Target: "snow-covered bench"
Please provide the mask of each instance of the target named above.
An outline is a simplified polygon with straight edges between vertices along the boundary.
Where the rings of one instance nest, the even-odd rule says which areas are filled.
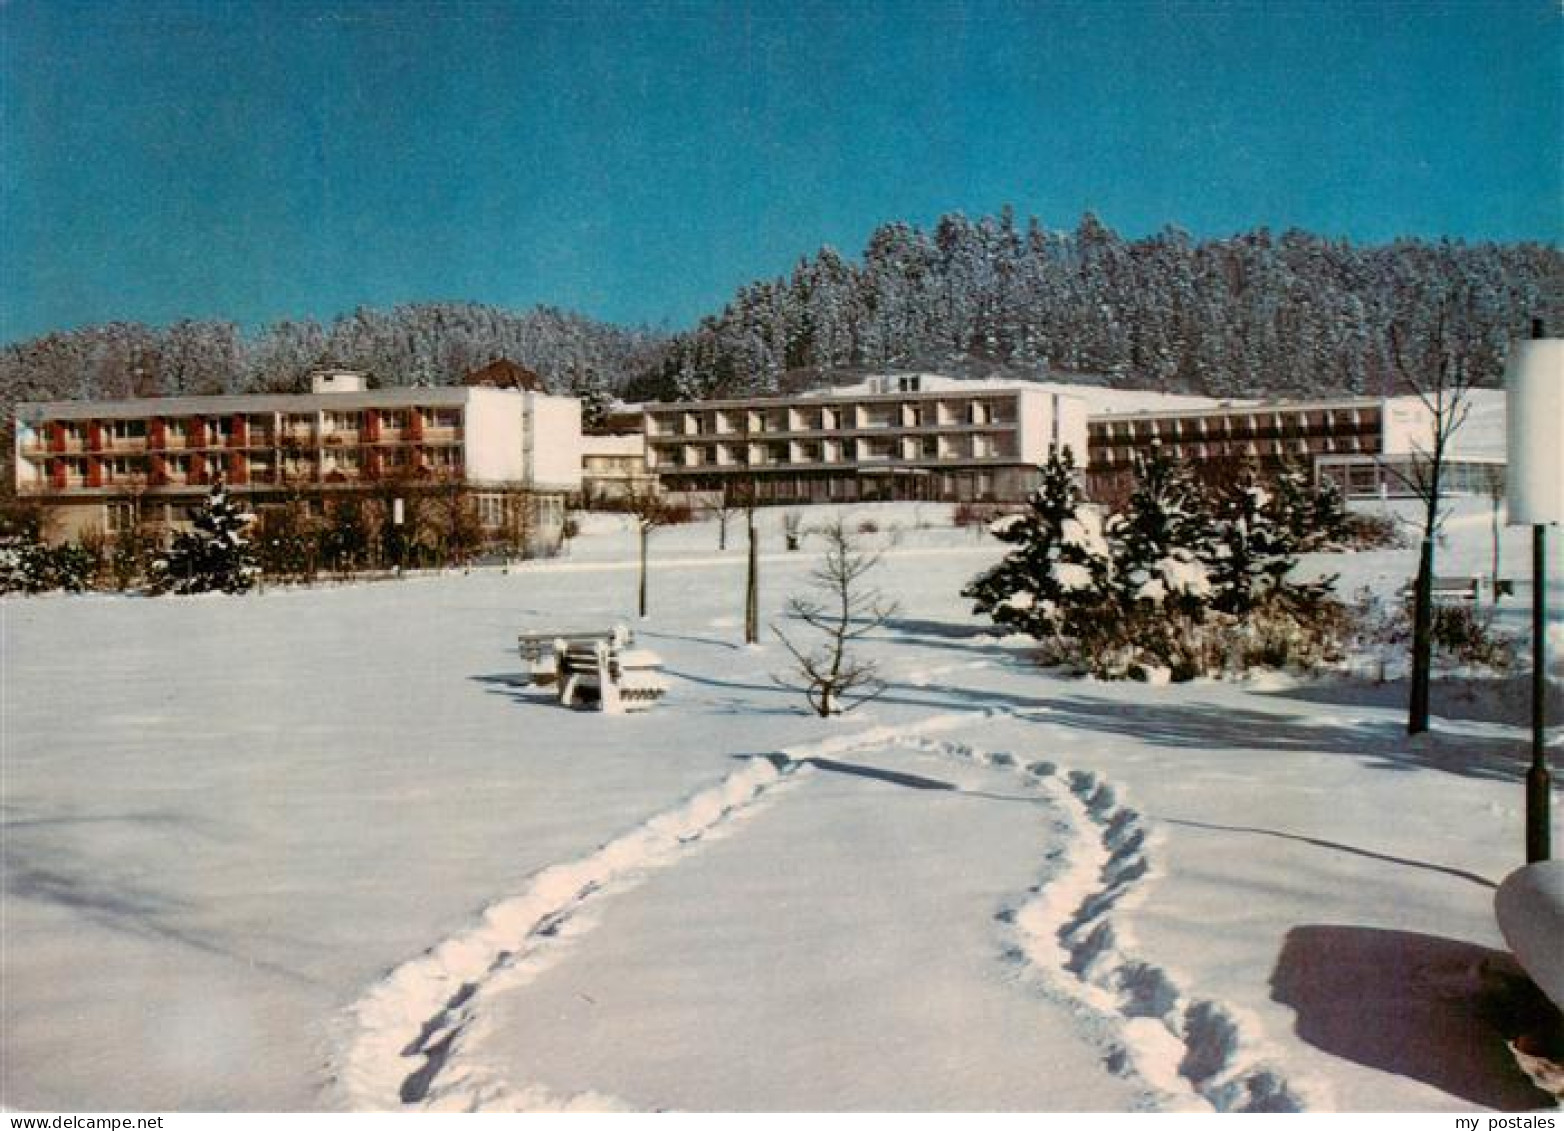
[[[579,702],[593,703],[604,713],[617,714],[651,707],[666,694],[667,684],[661,672],[662,659],[650,650],[627,647],[626,634],[617,630],[606,638],[572,641],[561,639],[556,642],[557,683],[559,703],[573,707]]]
[[[562,641],[566,644],[589,644],[601,640],[617,640],[621,649],[634,643],[633,632],[626,626],[619,625],[607,630],[568,631],[544,630],[518,633],[518,651],[523,662],[527,667],[531,682],[536,686],[554,686],[559,672],[558,650]]]
[[[1481,598],[1485,585],[1485,578],[1478,576],[1436,577],[1431,581],[1431,595],[1434,602],[1448,602],[1453,601],[1477,603]],[[1406,584],[1401,590],[1403,597],[1411,597],[1415,592],[1415,579]]]

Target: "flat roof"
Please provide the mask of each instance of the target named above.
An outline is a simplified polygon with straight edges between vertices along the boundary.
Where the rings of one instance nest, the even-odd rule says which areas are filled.
[[[135,398],[107,401],[18,402],[15,411],[18,420],[44,419],[143,418],[160,416],[213,415],[266,412],[342,410],[423,405],[458,406],[489,396],[542,397],[550,395],[507,389],[444,386],[424,387],[397,386],[365,391],[288,394],[239,394]]]
[[[790,407],[801,404],[810,406],[828,403],[895,402],[948,399],[952,397],[977,398],[1008,394],[1056,395],[1076,400],[1082,399],[1078,394],[1063,392],[1055,388],[1017,384],[978,386],[976,382],[957,382],[958,387],[902,392],[893,391],[880,393],[858,392],[811,391],[793,396],[777,396],[652,403],[643,406],[643,412],[698,411],[713,409]]]

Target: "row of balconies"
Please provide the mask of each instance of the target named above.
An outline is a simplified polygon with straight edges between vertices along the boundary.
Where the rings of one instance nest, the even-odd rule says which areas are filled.
[[[679,441],[697,440],[706,442],[728,440],[733,442],[814,440],[821,441],[855,439],[876,436],[908,436],[962,435],[988,431],[1013,435],[1017,426],[1013,419],[982,424],[964,423],[944,425],[900,425],[880,427],[853,427],[834,429],[800,429],[788,431],[740,432],[648,433],[648,441],[668,440]]]
[[[394,413],[349,414],[351,420],[334,413],[304,414],[239,414],[234,416],[167,418],[154,417],[128,420],[47,421],[21,447],[25,454],[62,454],[129,451],[241,449],[301,443],[370,443],[458,439],[462,432],[459,416],[453,417],[451,409]]]
[[[851,448],[834,441],[806,442],[792,441],[761,444],[655,445],[650,449],[650,463],[653,468],[795,466],[840,466],[878,463],[984,459],[1015,460],[1019,452],[1012,436],[925,436],[917,440],[887,438],[883,442],[859,441]]]
[[[939,402],[933,404],[809,406],[803,408],[688,410],[648,413],[646,426],[648,436],[716,436],[762,434],[827,433],[873,430],[1001,425],[1012,425],[1017,421],[1016,404],[1011,400]]]
[[[99,440],[67,437],[60,441],[35,440],[22,446],[23,456],[68,455],[253,450],[321,446],[333,448],[416,443],[431,444],[458,444],[463,437],[459,428],[383,431],[374,437],[353,432],[336,432],[317,435],[310,431],[253,431],[196,437],[186,434],[166,433],[162,436],[106,437]]]
[[[1154,439],[1198,438],[1215,435],[1268,439],[1302,436],[1377,435],[1382,427],[1378,413],[1353,411],[1336,417],[1299,417],[1279,416],[1204,418],[1161,420],[1098,421],[1088,423],[1088,434],[1092,441],[1103,440],[1147,441]]]
[[[215,458],[199,453],[169,457],[51,458],[40,476],[22,482],[23,492],[67,492],[75,490],[116,490],[209,485],[221,476],[229,485],[286,485],[302,483],[368,482],[403,473],[459,474],[463,466],[459,449],[433,448],[370,449],[363,452],[333,453],[278,458],[233,452]]]
[[[1224,458],[1278,458],[1324,454],[1377,453],[1380,445],[1375,437],[1346,436],[1342,437],[1243,440],[1176,443],[1167,446],[1167,453],[1174,458],[1200,460]],[[1110,465],[1127,464],[1147,450],[1144,445],[1105,444],[1093,443],[1089,451],[1089,462],[1094,465]]]
[[[849,462],[805,461],[750,464],[732,464],[700,463],[658,467],[652,473],[666,481],[676,481],[680,476],[700,474],[785,473],[850,473],[876,468],[917,470],[934,472],[939,469],[929,460],[900,461],[885,459]],[[1016,461],[1013,457],[999,456],[967,457],[951,462],[951,466],[1004,468],[1014,466]]]

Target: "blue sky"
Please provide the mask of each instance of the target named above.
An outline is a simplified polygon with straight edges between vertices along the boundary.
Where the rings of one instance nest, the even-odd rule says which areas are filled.
[[[1055,228],[1072,228],[1087,208],[1131,237],[1175,222],[1199,236],[1292,225],[1368,243],[1409,235],[1559,241],[1563,222],[1564,44],[1557,1],[1176,3],[834,0],[828,3],[584,2],[92,2],[0,1],[0,341],[111,319],[229,318],[247,325],[411,301],[461,299],[515,306],[550,303],[609,320],[680,328],[721,304],[741,282],[782,272],[826,242],[856,256],[874,225],[894,218],[929,225],[943,212],[994,213],[1005,202]]]

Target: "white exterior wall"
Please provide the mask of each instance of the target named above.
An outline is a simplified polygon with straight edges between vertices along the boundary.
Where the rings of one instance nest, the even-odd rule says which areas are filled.
[[[1085,468],[1088,461],[1088,404],[1083,398],[1067,394],[1059,394],[1057,403],[1059,416],[1058,429],[1060,449],[1068,448],[1072,454],[1075,468]]]
[[[578,492],[581,488],[584,444],[581,429],[581,408],[579,399],[529,393],[525,395],[527,401],[528,453],[527,479],[537,488]]]
[[[521,482],[526,481],[524,415],[524,393],[486,389],[473,389],[468,392],[464,425],[464,469],[469,481],[477,483],[500,482]]]
[[[471,389],[467,410],[464,456],[468,477],[473,482],[521,482],[539,490],[580,491],[583,447],[580,404],[577,399],[510,390]],[[641,438],[632,436],[639,454]]]
[[[1060,449],[1070,447],[1078,466],[1084,466],[1087,441],[1087,415],[1085,402],[1077,397],[1045,390],[1027,390],[1021,392],[1018,399],[1019,440],[1019,457],[1032,465],[1045,462],[1051,449],[1056,443]]]
[[[1019,458],[1029,463],[1040,464],[1046,460],[1052,437],[1052,423],[1053,419],[1052,398],[1046,393],[1023,391],[1017,395],[1017,411],[1018,429],[1017,442]]]
[[[581,440],[583,457],[639,457],[645,455],[647,447],[644,436],[638,433],[611,435],[584,435]]]
[[[1387,399],[1384,403],[1382,430],[1382,451],[1386,454],[1409,454],[1429,451],[1432,445],[1433,429],[1433,414],[1418,397],[1396,397]]]

